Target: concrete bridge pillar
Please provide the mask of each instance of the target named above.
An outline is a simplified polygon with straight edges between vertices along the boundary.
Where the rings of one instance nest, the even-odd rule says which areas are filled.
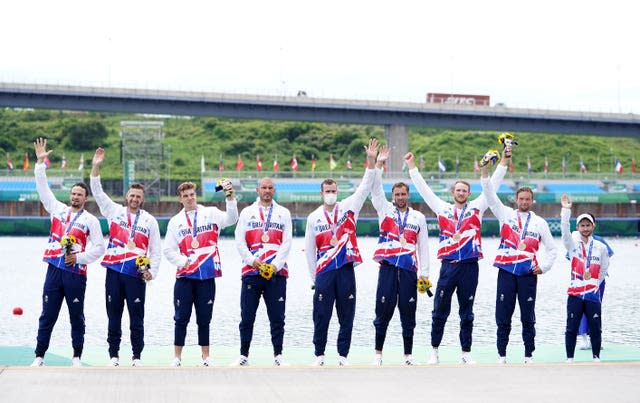
[[[390,148],[390,153],[388,161],[388,171],[391,173],[396,173],[401,172],[403,164],[403,156],[409,151],[408,146],[408,134],[407,127],[403,125],[387,125],[385,128],[385,136],[387,143]]]

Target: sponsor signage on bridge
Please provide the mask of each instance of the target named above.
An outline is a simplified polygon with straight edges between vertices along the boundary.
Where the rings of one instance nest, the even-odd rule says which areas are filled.
[[[486,95],[455,94],[445,93],[428,93],[426,99],[428,103],[437,103],[459,105],[473,105],[490,106],[490,96]]]

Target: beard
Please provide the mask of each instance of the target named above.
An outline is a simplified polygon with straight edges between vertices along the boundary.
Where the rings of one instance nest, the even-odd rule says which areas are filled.
[[[403,209],[407,207],[408,203],[405,201],[400,202],[396,201],[393,202],[394,206],[400,209]]]

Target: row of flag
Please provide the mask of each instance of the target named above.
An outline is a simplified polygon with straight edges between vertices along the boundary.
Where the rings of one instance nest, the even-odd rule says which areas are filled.
[[[23,159],[23,166],[22,168],[24,172],[28,171],[30,167],[29,154],[25,152]],[[6,166],[8,171],[13,171],[15,167],[9,154],[7,154],[7,161]],[[60,163],[60,169],[67,169],[67,162],[66,157],[63,153]],[[80,159],[79,165],[77,169],[82,171],[84,168],[84,154],[81,154]],[[51,167],[52,164],[48,157],[45,157],[44,161],[43,161],[46,167],[47,168]]]
[[[288,165],[291,171],[297,172],[299,167],[297,159],[294,154],[290,160],[289,159]],[[237,171],[242,171],[245,167],[245,163],[240,154],[236,158],[235,169]],[[256,155],[255,162],[255,170],[261,172],[265,169],[260,155]],[[272,172],[280,172],[280,163],[276,154],[272,166]],[[329,160],[329,167],[333,172],[337,167],[337,163],[333,155],[330,155]],[[218,169],[221,172],[225,170],[224,161],[222,154],[220,154]],[[317,161],[314,154],[312,155],[311,164],[311,171],[315,172],[317,165]],[[204,155],[201,155],[201,159],[200,163],[201,167],[201,173],[205,173],[206,167]],[[346,163],[346,167],[349,171],[353,168],[350,155]]]
[[[297,172],[299,167],[297,159],[294,154],[288,164],[291,171]],[[624,172],[624,164],[617,158],[614,163],[614,169],[616,173],[621,174]],[[236,171],[242,171],[245,167],[245,163],[239,154],[235,164]],[[443,173],[447,171],[445,163],[443,159],[438,156],[437,167],[438,171]],[[263,163],[259,155],[256,155],[255,164],[255,170],[261,172],[264,168]],[[329,160],[329,169],[332,171],[336,169],[338,164],[335,158],[330,153]],[[22,170],[27,171],[30,165],[28,153],[24,153]],[[272,172],[280,172],[280,163],[276,154],[273,163]],[[582,158],[580,158],[579,165],[579,171],[582,173],[588,173],[588,169]],[[563,175],[568,172],[568,165],[566,157],[564,155],[561,162]],[[8,153],[6,166],[8,171],[13,171],[15,167]],[[316,155],[312,155],[311,166],[311,171],[315,172],[317,165]],[[634,157],[631,162],[631,172],[635,175],[637,172],[637,163]],[[353,166],[351,156],[348,156],[345,166],[347,170],[352,170]],[[60,169],[67,169],[67,161],[64,153],[60,163]],[[221,153],[218,166],[218,171],[225,171],[223,158]],[[81,154],[79,163],[78,170],[83,170],[85,161],[84,154]],[[545,155],[543,170],[545,174],[549,172],[549,165],[547,157]],[[480,168],[477,156],[474,160],[474,172],[480,172]],[[530,157],[527,157],[527,170],[530,175],[532,172],[532,165]],[[456,156],[455,167],[455,173],[460,173],[460,161]],[[205,159],[203,154],[201,157],[201,173],[205,173]],[[424,157],[420,157],[419,166],[421,170],[425,170],[425,161]],[[46,156],[44,162],[48,169],[51,165],[50,160]],[[513,173],[513,165],[510,165],[509,170]],[[406,166],[403,166],[403,170],[406,170]],[[366,168],[366,159],[364,165]]]

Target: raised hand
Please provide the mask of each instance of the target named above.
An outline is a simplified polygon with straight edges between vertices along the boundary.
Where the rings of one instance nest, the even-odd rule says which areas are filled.
[[[376,161],[376,167],[381,168],[388,159],[390,151],[390,148],[386,145],[384,145],[380,147]]]
[[[365,151],[368,159],[371,159],[375,161],[379,146],[376,138],[371,138],[368,145],[366,146],[365,147]]]
[[[35,154],[36,152],[37,162],[39,163],[43,163],[46,156],[47,157],[52,151],[53,150],[46,151],[46,146],[47,140],[44,138],[39,138],[34,142]]]
[[[416,167],[415,162],[415,158],[413,153],[409,152],[406,155],[405,153],[404,159],[408,169],[410,170]]]
[[[567,194],[563,194],[561,197],[561,204],[563,208],[567,208],[571,209],[572,205],[572,203],[568,195]]]
[[[92,165],[101,165],[104,161],[105,155],[105,151],[103,148],[99,147],[96,151],[93,157],[92,161]]]

